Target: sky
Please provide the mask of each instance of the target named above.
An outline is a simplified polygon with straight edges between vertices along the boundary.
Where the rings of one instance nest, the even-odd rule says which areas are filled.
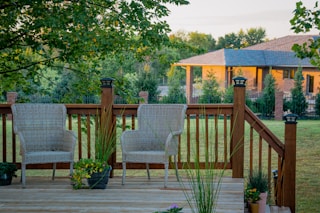
[[[220,37],[230,33],[238,33],[241,29],[245,31],[251,28],[257,28],[261,27],[266,30],[266,37],[269,39],[278,38],[289,35],[297,35],[290,29],[291,27],[289,20],[293,17],[293,13],[296,4],[296,0],[189,0],[190,4],[185,6],[175,6],[171,5],[168,7],[171,11],[170,15],[166,19],[174,33],[180,30],[188,32],[194,32],[196,31],[200,33],[211,34],[213,38],[217,39]],[[315,0],[301,0],[308,9],[313,9]],[[319,34],[319,32],[315,30],[307,34]]]

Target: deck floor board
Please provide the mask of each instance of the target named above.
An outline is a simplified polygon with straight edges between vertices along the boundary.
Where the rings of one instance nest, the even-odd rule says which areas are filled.
[[[106,190],[97,189],[93,190],[87,189],[73,190],[71,184],[70,179],[66,177],[58,177],[53,181],[47,177],[27,177],[27,184],[25,189],[22,188],[18,178],[14,179],[12,185],[6,186],[0,186],[0,212],[10,212],[25,213],[29,212],[40,213],[48,212],[101,213],[99,212],[110,213],[126,212],[135,213],[149,213],[166,210],[171,204],[175,203],[182,207],[184,213],[191,212],[186,200],[184,193],[183,186],[176,181],[175,177],[169,177],[168,188],[163,188],[163,178],[159,178],[155,177],[150,180],[144,177],[137,177],[129,176],[126,181],[126,185],[121,185],[121,177],[116,177],[110,178]],[[228,177],[224,177],[223,179],[216,210],[217,213],[244,213],[243,190],[243,179],[235,179]]]

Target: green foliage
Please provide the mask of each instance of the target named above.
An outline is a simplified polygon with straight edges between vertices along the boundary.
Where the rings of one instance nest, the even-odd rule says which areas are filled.
[[[294,11],[294,17],[290,20],[291,28],[295,33],[306,33],[313,29],[320,30],[320,17],[319,19],[320,11],[318,5],[318,1],[314,2],[314,9],[309,9],[304,6],[302,1],[298,1],[296,4],[296,8]],[[319,53],[320,43],[320,38],[315,37],[313,41],[307,41],[301,45],[295,44],[292,49],[298,57],[303,58],[310,58],[310,62],[314,65],[320,68],[320,57]]]
[[[246,34],[244,34],[244,40],[243,45],[244,47],[251,46],[256,44],[263,43],[266,36],[266,30],[260,27],[258,28],[252,28],[248,29]]]
[[[84,185],[82,181],[85,178],[90,178],[93,173],[100,172],[107,172],[110,166],[108,163],[112,154],[116,151],[116,122],[112,120],[112,106],[105,109],[101,109],[101,115],[97,115],[96,121],[97,121],[96,125],[95,144],[95,159],[90,158],[90,159],[85,158],[81,159],[74,164],[74,168],[75,170],[73,174],[71,179],[73,183],[73,189],[81,189]],[[111,124],[108,122],[112,122]]]
[[[266,174],[259,170],[254,170],[250,176],[249,174],[247,185],[247,187],[251,189],[255,189],[260,192],[263,193],[268,191],[268,178],[267,174]]]
[[[212,72],[208,74],[208,78],[207,80],[203,80],[203,85],[202,89],[203,93],[200,98],[199,101],[199,103],[221,103],[221,93],[219,90],[219,85],[214,74]]]
[[[187,102],[185,94],[185,91],[182,86],[181,88],[180,81],[179,77],[177,73],[173,71],[173,73],[170,77],[169,75],[169,88],[168,95],[163,97],[161,101],[161,103],[185,103]]]
[[[214,164],[208,163],[214,160],[208,158],[212,156],[206,156],[205,168],[201,170],[199,160],[195,156],[195,160],[194,164],[195,166],[194,170],[190,165],[187,165],[186,169],[188,185],[191,187],[190,190],[185,188],[184,193],[188,203],[193,213],[212,213],[216,212],[216,207],[219,194],[221,187],[221,183],[224,172],[224,170],[218,170],[214,169]],[[184,185],[183,180],[181,185]]]
[[[15,173],[17,170],[17,168],[16,164],[12,163],[5,162],[1,162],[0,165],[0,176],[1,176],[5,174],[9,174],[13,176],[16,176]]]
[[[157,103],[158,99],[158,95],[160,94],[160,91],[158,91],[158,83],[156,79],[148,72],[145,72],[143,71],[139,73],[138,80],[136,84],[136,86],[139,90],[140,91],[148,91],[149,95],[148,98],[148,102],[151,103]]]
[[[91,61],[91,59],[103,59],[111,53],[131,52],[139,59],[151,54],[154,50],[169,44],[168,34],[170,30],[168,23],[162,20],[171,12],[167,9],[168,4],[179,5],[189,4],[187,0],[154,0],[146,1],[134,0],[130,1],[122,0],[109,1],[101,0],[83,1],[66,1],[62,0],[52,1],[39,1],[21,0],[17,2],[7,1],[1,3],[0,24],[0,76],[2,84],[1,91],[18,91],[12,83],[17,81],[21,85],[27,84],[29,80],[36,82],[39,75],[49,67],[53,68],[69,66],[84,61]]]
[[[272,116],[275,108],[275,89],[276,91],[275,78],[271,75],[273,74],[267,74],[265,77],[264,82],[265,88],[264,86],[262,97],[262,105],[264,106],[263,115],[270,117]]]
[[[257,44],[264,42],[264,40],[266,36],[266,31],[262,28],[250,28],[245,32],[241,30],[237,33],[233,33],[227,34],[223,37],[219,37],[215,49],[229,48],[234,49],[238,49]]]
[[[320,115],[320,94],[319,92],[316,96],[315,105],[315,109],[316,115]]]
[[[234,93],[234,88],[231,84],[225,91],[224,95],[224,99],[223,102],[226,103],[233,103]]]
[[[306,101],[306,99],[303,92],[303,80],[302,69],[300,66],[295,74],[294,81],[294,86],[291,90],[292,99],[290,103],[290,109],[292,113],[299,115],[303,115],[305,112],[308,106],[308,104]]]
[[[259,199],[260,201],[260,192],[255,188],[253,188],[247,187],[245,191],[245,199],[248,201],[252,203],[256,203]]]

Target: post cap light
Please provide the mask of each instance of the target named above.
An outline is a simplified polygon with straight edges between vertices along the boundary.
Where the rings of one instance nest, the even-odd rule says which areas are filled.
[[[101,84],[101,88],[112,88],[112,82],[115,80],[112,78],[102,78],[101,80],[100,78]]]
[[[233,78],[234,84],[234,86],[239,87],[245,87],[246,81],[247,79],[241,76],[238,76]]]
[[[296,121],[298,117],[296,114],[288,114],[284,116],[285,123],[290,123],[288,124],[292,123],[290,124],[296,124],[297,122]]]

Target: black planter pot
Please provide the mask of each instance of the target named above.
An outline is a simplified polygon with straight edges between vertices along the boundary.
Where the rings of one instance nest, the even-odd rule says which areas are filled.
[[[88,184],[91,189],[105,189],[109,179],[111,168],[110,166],[109,168],[104,170],[103,172],[93,173],[90,178],[87,179]]]
[[[12,179],[12,175],[10,174],[4,174],[0,176],[0,186],[9,185],[11,185]]]

